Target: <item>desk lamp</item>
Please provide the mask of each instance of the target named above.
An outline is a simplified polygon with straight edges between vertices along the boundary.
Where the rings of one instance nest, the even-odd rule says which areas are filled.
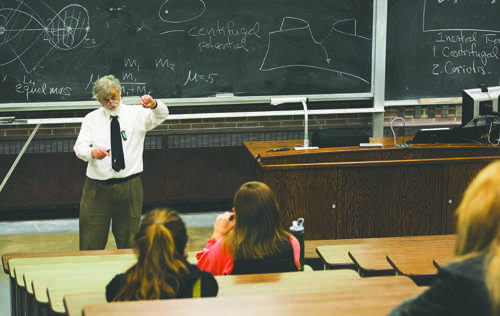
[[[270,101],[271,105],[278,105],[286,103],[302,103],[304,111],[304,120],[305,118],[304,127],[304,142],[303,147],[294,147],[294,150],[315,149],[319,148],[314,146],[309,146],[308,133],[308,112],[307,105],[306,100],[307,102],[307,97],[271,97]]]
[[[406,141],[406,122],[404,118],[400,117],[396,117],[391,120],[391,124],[390,126],[394,139],[394,146],[399,147],[408,148],[406,147],[411,147],[411,144],[407,144]],[[393,122],[397,120],[401,120],[403,123],[403,143],[401,144],[397,144],[395,130],[394,132],[393,126]]]

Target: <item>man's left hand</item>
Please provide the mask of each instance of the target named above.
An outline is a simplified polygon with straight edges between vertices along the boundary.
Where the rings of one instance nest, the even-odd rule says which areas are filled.
[[[157,104],[155,100],[149,95],[143,95],[140,99],[140,101],[141,105],[145,108],[151,108],[149,109],[155,108]]]

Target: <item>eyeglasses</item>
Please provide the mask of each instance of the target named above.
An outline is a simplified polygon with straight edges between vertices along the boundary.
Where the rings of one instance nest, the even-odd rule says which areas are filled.
[[[109,94],[101,99],[101,102],[106,104],[112,102],[112,101],[116,101],[120,100],[120,96],[121,96],[120,92],[115,89],[116,88],[111,88],[111,90]]]

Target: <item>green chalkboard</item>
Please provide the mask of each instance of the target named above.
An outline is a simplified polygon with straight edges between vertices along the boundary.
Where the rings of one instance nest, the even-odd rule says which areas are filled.
[[[491,86],[499,86],[500,67],[500,1],[481,0],[393,0],[388,2],[387,29],[386,80],[386,99],[390,100],[441,97],[460,97],[463,89],[476,88],[481,82]]]
[[[371,92],[372,60],[373,0],[153,0],[133,1],[97,0],[79,1],[1,0],[0,5],[0,103],[13,102],[77,101],[90,99],[92,83],[101,76],[111,73],[121,80],[124,88],[123,96],[132,96],[149,93],[156,97],[173,98],[208,97],[220,93],[232,93],[237,96],[298,95]]]

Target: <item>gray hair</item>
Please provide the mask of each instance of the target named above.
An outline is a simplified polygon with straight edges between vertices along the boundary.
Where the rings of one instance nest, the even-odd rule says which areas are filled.
[[[111,75],[107,75],[97,80],[96,81],[93,88],[93,97],[98,100],[102,99],[108,96],[111,88],[113,87],[119,91],[120,93],[121,91],[121,86],[120,82],[115,76]]]

